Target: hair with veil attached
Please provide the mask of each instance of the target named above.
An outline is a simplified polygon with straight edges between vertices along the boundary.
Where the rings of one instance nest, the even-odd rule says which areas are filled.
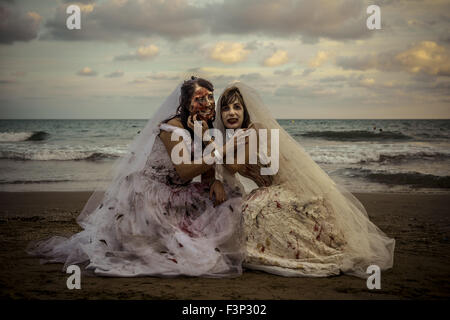
[[[335,183],[308,154],[299,143],[295,140],[282,128],[271,114],[270,110],[265,106],[256,90],[238,81],[230,84],[227,88],[234,87],[238,88],[242,96],[252,123],[262,124],[268,130],[279,129],[279,172],[275,175],[273,184],[279,185],[293,193],[298,201],[306,203],[312,199],[321,198],[326,199],[328,205],[332,207],[339,228],[345,233],[347,244],[343,272],[363,277],[367,277],[366,270],[367,266],[373,264],[377,265],[382,269],[392,268],[395,240],[389,238],[375,225],[369,219],[366,211],[361,202],[342,186]],[[238,174],[232,175],[225,170],[223,165],[217,165],[218,176],[228,184],[238,186],[245,192],[255,188],[255,184]],[[217,105],[215,125],[224,134],[225,130],[221,116],[221,96]]]

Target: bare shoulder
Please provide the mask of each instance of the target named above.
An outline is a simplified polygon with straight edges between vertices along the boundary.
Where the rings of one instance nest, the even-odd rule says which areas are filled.
[[[183,128],[184,128],[180,118],[176,117],[172,119],[167,122],[167,124],[178,127]]]
[[[171,132],[163,130],[161,130],[159,134],[159,136],[162,141],[166,146],[167,147],[171,147],[172,143],[172,136]],[[182,124],[180,119],[177,117],[168,121],[167,124],[173,126],[181,128],[184,128]]]

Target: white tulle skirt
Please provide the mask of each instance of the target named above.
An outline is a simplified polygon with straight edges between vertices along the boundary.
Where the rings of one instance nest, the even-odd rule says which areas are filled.
[[[68,238],[58,236],[32,243],[27,250],[30,254],[41,257],[43,262],[53,262],[64,263],[64,271],[69,265],[88,262],[87,269],[92,270],[98,275],[127,277],[140,276],[175,276],[179,275],[213,277],[239,276],[242,272],[242,263],[245,256],[245,248],[242,230],[241,195],[226,188],[228,200],[215,208],[209,197],[209,184],[196,182],[181,184],[161,141],[157,137],[151,158],[143,171],[136,172],[125,177],[109,192],[104,195],[103,202],[89,215],[82,219],[83,231]]]

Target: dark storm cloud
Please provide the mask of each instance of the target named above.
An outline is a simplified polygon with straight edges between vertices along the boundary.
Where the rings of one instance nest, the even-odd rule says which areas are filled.
[[[371,35],[366,26],[366,1],[356,0],[316,1],[296,0],[232,0],[200,6],[196,6],[185,0],[168,0],[164,1],[154,0],[142,1],[130,0],[122,3],[118,1],[107,1],[96,3],[92,11],[86,10],[82,12],[82,29],[77,31],[67,30],[66,23],[67,15],[65,11],[67,4],[60,5],[54,17],[46,22],[50,32],[45,37],[66,40],[88,40],[121,41],[139,37],[160,36],[167,39],[174,40],[209,32],[213,34],[260,34],[285,37],[290,36],[298,36],[310,43],[314,43],[320,37],[341,40],[365,38]]]
[[[140,2],[134,0],[125,2],[113,1],[106,1],[96,4],[92,7],[81,7],[81,30],[67,30],[66,25],[67,16],[66,11],[67,4],[58,6],[55,16],[48,20],[46,24],[50,31],[44,37],[65,40],[86,40],[125,41],[141,37],[146,37],[155,35],[174,40],[204,32],[205,28],[201,18],[202,11],[182,0],[169,0],[165,1],[151,0]]]
[[[301,35],[310,42],[314,42],[318,38],[323,37],[333,39],[355,39],[369,37],[370,33],[366,27],[366,11],[367,5],[366,1],[354,0],[319,1],[267,0],[231,0],[219,5],[209,6],[215,21],[211,26],[212,33],[229,33],[233,34],[252,33],[281,36]]]
[[[0,44],[12,44],[17,41],[29,41],[36,38],[39,30],[40,24],[42,18],[36,13],[32,12],[24,12],[13,5],[13,1],[0,1]]]
[[[117,71],[115,72],[113,72],[109,74],[105,75],[105,77],[110,78],[116,78],[123,77],[124,73],[125,72]]]

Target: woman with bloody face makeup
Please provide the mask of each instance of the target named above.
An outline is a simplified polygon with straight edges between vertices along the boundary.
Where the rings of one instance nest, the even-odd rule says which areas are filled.
[[[239,187],[244,195],[242,210],[246,243],[246,257],[244,265],[249,268],[285,276],[298,276],[321,277],[344,273],[361,277],[367,277],[367,266],[376,265],[384,270],[392,267],[395,241],[387,236],[370,221],[363,206],[352,194],[336,184],[309,156],[299,144],[277,123],[254,90],[238,81],[230,85],[219,98],[216,118],[214,126],[224,133],[226,129],[243,129],[250,132],[255,129],[259,147],[255,149],[259,159],[265,159],[269,153],[272,163],[277,156],[279,169],[266,176],[261,169],[268,166],[266,160],[253,164],[249,162],[249,143],[245,144],[246,148],[245,164],[230,163],[226,162],[217,168],[225,185]],[[270,138],[271,130],[277,130],[279,137],[277,142]],[[267,140],[258,133],[268,129]]]
[[[44,262],[64,262],[64,271],[69,265],[87,262],[87,269],[101,276],[173,276],[180,275],[214,277],[236,276],[241,274],[245,250],[241,224],[241,194],[224,187],[221,182],[215,180],[214,164],[200,163],[174,163],[172,154],[178,143],[187,145],[181,153],[188,152],[187,159],[193,159],[194,121],[201,121],[204,130],[211,126],[215,115],[215,107],[212,84],[205,79],[193,78],[176,87],[131,145],[128,154],[119,160],[114,178],[105,192],[95,192],[76,221],[85,229],[69,238],[55,237],[29,245],[29,253],[42,257]],[[193,178],[201,176],[201,182],[192,182]]]

